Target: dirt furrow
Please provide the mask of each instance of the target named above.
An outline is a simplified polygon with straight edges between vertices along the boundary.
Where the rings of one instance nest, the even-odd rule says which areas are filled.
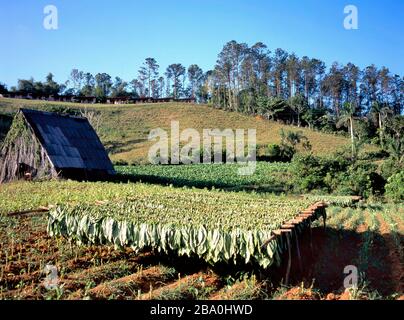
[[[152,285],[155,286],[164,285],[164,281],[169,280],[170,276],[166,271],[164,267],[154,266],[147,269],[142,270],[130,275],[100,284],[94,288],[88,291],[88,295],[93,299],[108,298],[112,296],[117,299],[126,297],[128,295],[135,299],[139,292],[145,292],[149,291]]]
[[[211,274],[199,272],[194,274],[183,277],[176,281],[144,294],[139,297],[140,300],[154,300],[165,299],[169,300],[182,299],[206,299],[211,293],[211,291],[216,291],[220,284],[220,280],[218,276]]]
[[[379,230],[382,236],[385,241],[388,251],[386,258],[390,264],[391,273],[390,275],[391,281],[395,286],[395,292],[403,295],[404,285],[404,273],[403,262],[400,258],[400,251],[402,252],[403,249],[400,244],[399,247],[393,237],[391,228],[384,218],[379,215],[378,214],[377,218],[379,222],[380,226]]]
[[[262,285],[262,283],[258,282],[252,282],[245,281],[241,282],[238,282],[231,286],[227,286],[217,291],[210,295],[209,300],[247,300],[256,299],[259,297]]]

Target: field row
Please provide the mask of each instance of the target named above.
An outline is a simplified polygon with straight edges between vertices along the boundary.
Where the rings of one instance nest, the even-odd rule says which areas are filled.
[[[290,181],[288,171],[289,164],[285,163],[279,163],[257,162],[254,174],[245,176],[239,175],[238,171],[241,166],[237,164],[210,164],[188,165],[154,165],[132,166],[116,166],[115,168],[118,173],[132,177],[136,177],[144,181],[171,184],[180,186],[184,185],[198,187],[198,188],[209,187],[222,188],[234,190],[254,190],[268,192],[285,192],[290,188],[288,180]]]

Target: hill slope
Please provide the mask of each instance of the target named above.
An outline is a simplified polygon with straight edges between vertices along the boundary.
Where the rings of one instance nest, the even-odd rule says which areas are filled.
[[[97,130],[113,161],[122,160],[132,163],[146,163],[148,151],[153,142],[148,142],[148,135],[151,129],[160,128],[170,131],[171,121],[179,121],[180,129],[193,128],[200,132],[204,129],[257,129],[257,144],[262,145],[280,142],[279,132],[282,128],[286,130],[302,130],[309,139],[316,154],[326,154],[349,142],[346,138],[339,136],[317,132],[304,128],[299,128],[285,125],[275,122],[263,120],[233,112],[222,111],[206,105],[181,104],[177,103],[155,104],[121,105],[92,105],[55,102],[35,101],[0,98],[0,113],[13,113],[19,108],[27,108],[49,110],[54,107],[77,108],[90,108],[101,112],[101,124]]]

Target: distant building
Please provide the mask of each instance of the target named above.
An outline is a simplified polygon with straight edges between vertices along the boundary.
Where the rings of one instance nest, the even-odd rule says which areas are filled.
[[[62,95],[45,95],[28,93],[17,91],[15,92],[9,92],[3,95],[4,98],[13,98],[20,99],[39,100],[49,101],[62,102],[70,102],[83,103],[92,104],[97,102],[97,100],[95,96],[84,96]]]
[[[42,179],[60,177],[81,180],[94,180],[104,178],[115,173],[113,166],[97,134],[86,118],[61,115],[54,113],[24,109],[20,109],[14,118],[13,122],[0,151],[0,183],[18,179]]]
[[[106,103],[109,104],[136,104],[157,103],[162,103],[175,102],[190,103],[194,103],[196,102],[195,98],[187,98],[175,99],[171,97],[165,98],[157,98],[147,97],[141,98],[121,97],[116,97],[112,98],[107,98]]]
[[[3,94],[3,97],[8,98],[24,99],[35,100],[41,100],[59,102],[67,102],[82,103],[93,104],[99,102],[95,96],[84,96],[62,95],[43,95],[21,92],[18,91],[14,92],[10,92]],[[106,98],[106,104],[129,104],[162,103],[174,102],[187,103],[195,103],[197,99],[193,98],[183,98],[175,99],[171,97],[163,98],[151,98],[153,97],[134,98],[125,96],[123,97],[113,97]]]

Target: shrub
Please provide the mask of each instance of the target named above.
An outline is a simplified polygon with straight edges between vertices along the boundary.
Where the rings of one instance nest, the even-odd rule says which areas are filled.
[[[279,145],[277,144],[269,144],[268,147],[268,156],[274,158],[280,158],[281,156],[281,149]]]
[[[112,164],[119,166],[117,165],[124,166],[129,165],[129,163],[127,161],[120,159],[112,162],[114,163]]]
[[[327,192],[331,192],[335,189],[334,182],[335,177],[348,168],[348,161],[342,158],[320,157],[311,154],[307,155],[296,155],[293,159],[290,170],[294,178],[294,185],[297,192],[307,192],[318,189],[319,190],[323,190]]]
[[[266,155],[264,156],[260,156],[259,159],[264,161],[271,162],[287,162],[291,160],[291,156],[285,157],[285,156],[282,149],[280,145],[276,144],[269,144],[266,149]]]
[[[402,164],[391,158],[390,158],[386,160],[382,163],[381,170],[382,175],[386,180],[390,177],[396,174],[401,172],[404,168]]]
[[[403,202],[404,200],[404,171],[400,171],[402,172],[397,173],[389,178],[386,185],[386,197],[391,200],[397,202]]]
[[[296,152],[291,146],[283,144],[280,145],[276,144],[269,144],[266,148],[264,154],[260,153],[257,158],[258,161],[275,162],[290,162]]]
[[[369,162],[362,163],[357,163],[348,167],[346,171],[340,173],[333,181],[333,190],[339,194],[350,195],[360,195],[366,197],[373,195],[380,195],[384,193],[384,188],[386,181],[381,175],[376,172],[377,166]]]
[[[381,175],[376,172],[377,166],[369,162],[357,162],[352,164],[350,160],[340,156],[334,155],[330,157],[320,157],[312,155],[296,155],[293,159],[290,171],[293,176],[293,184],[297,192],[310,192],[316,190],[323,191],[328,193],[332,192],[343,195],[360,195],[366,197],[373,195],[379,195],[383,193],[386,181]]]
[[[364,160],[380,160],[388,157],[389,155],[386,151],[382,150],[379,150],[375,151],[366,151],[362,153],[361,158]]]
[[[300,144],[304,151],[310,152],[312,148],[309,140],[304,136],[302,131],[284,131],[282,128],[280,132],[281,140],[281,144],[270,144],[265,148],[261,145],[258,146],[257,161],[276,162],[290,162],[293,158],[297,152],[297,148]]]

